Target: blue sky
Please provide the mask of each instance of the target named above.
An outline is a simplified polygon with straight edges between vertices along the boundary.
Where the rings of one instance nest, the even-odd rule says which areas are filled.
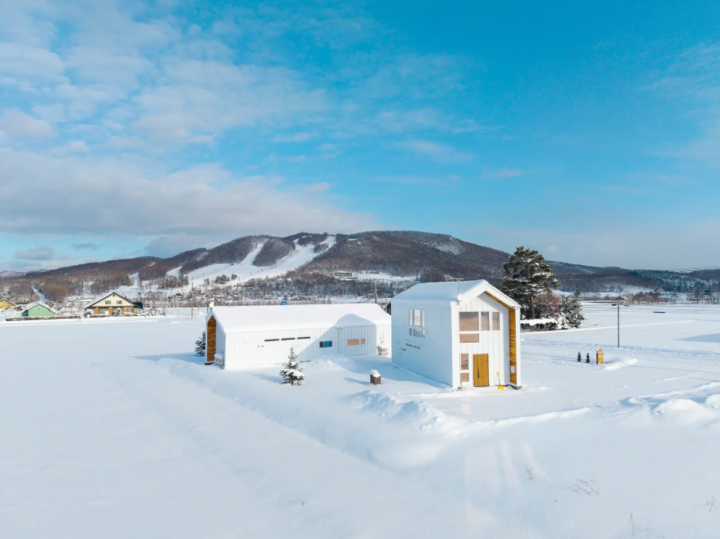
[[[53,267],[89,260],[146,255],[165,256],[249,234],[287,235],[300,231],[352,232],[377,229],[409,229],[443,233],[508,251],[521,244],[541,250],[550,260],[631,267],[682,268],[720,266],[720,41],[717,37],[720,9],[718,2],[364,2],[241,3],[227,2],[0,2],[0,270]]]

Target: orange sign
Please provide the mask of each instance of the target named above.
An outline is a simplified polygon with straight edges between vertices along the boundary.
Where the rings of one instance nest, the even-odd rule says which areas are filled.
[[[604,364],[604,353],[602,349],[598,349],[596,353],[596,363],[599,364]]]

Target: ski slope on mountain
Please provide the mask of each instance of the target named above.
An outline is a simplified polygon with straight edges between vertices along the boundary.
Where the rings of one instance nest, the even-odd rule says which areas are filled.
[[[249,280],[280,276],[297,269],[313,260],[318,254],[315,250],[315,245],[309,244],[304,246],[295,241],[295,250],[271,266],[257,266],[253,264],[265,244],[261,243],[246,256],[244,260],[237,263],[215,264],[204,267],[186,274],[190,283],[201,285],[206,278],[212,281],[218,277],[223,276],[231,277],[234,273],[237,277],[231,283],[241,283]],[[335,242],[335,237],[331,236],[323,243],[330,248]],[[172,275],[179,276],[179,267]]]
[[[589,321],[579,330],[523,334],[523,389],[456,391],[394,366],[384,356],[336,357],[304,364],[305,386],[280,385],[279,366],[232,372],[206,366],[191,351],[205,319],[184,309],[163,318],[0,323],[0,440],[0,536],[16,539],[43,537],[157,538],[238,537],[378,538],[419,537],[607,538],[716,537],[720,522],[720,311],[718,307],[679,306],[622,308],[622,348],[617,348],[616,308],[586,304]],[[593,354],[598,347],[605,349],[605,365],[577,363],[577,352]],[[371,369],[383,375],[380,387],[368,384]]]

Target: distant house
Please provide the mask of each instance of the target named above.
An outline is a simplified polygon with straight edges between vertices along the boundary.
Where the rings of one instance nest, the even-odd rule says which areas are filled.
[[[392,363],[455,388],[494,386],[521,387],[520,320],[520,305],[484,280],[473,281],[428,283],[418,284],[392,298]]]
[[[46,304],[42,302],[35,302],[30,304],[26,308],[21,314],[22,317],[35,318],[46,318],[55,317],[60,314]]]
[[[8,300],[4,298],[0,298],[0,309],[11,308],[15,306],[13,303]]]
[[[105,313],[109,315],[120,315],[142,311],[144,307],[142,302],[134,302],[114,292],[84,307],[86,311],[90,310],[97,315]]]

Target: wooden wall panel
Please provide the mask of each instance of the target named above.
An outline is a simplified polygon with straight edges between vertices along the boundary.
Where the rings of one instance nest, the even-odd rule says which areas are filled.
[[[211,317],[208,321],[207,325],[206,340],[206,365],[215,362],[216,347],[217,327],[217,323],[214,317]]]

